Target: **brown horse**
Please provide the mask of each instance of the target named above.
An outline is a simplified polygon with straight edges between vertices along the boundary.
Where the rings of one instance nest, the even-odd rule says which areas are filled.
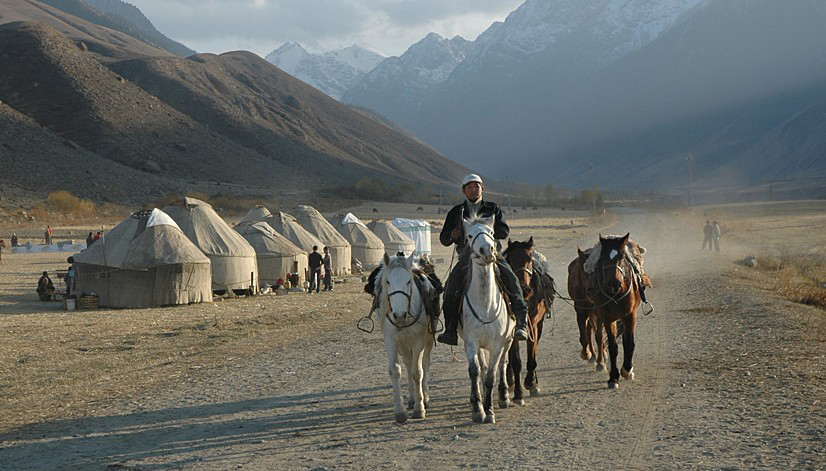
[[[594,306],[588,297],[588,280],[584,268],[587,255],[578,249],[578,256],[568,265],[568,293],[574,304],[574,308],[576,312],[580,338],[581,350],[580,356],[584,360],[594,363],[596,371],[605,371],[605,356],[607,352],[602,330],[602,323],[594,311]],[[596,344],[595,349],[594,340]]]
[[[598,262],[588,280],[588,297],[594,305],[593,308],[597,318],[603,323],[607,339],[610,363],[610,369],[608,385],[609,389],[617,389],[620,376],[629,380],[634,380],[633,357],[635,346],[635,334],[637,322],[637,311],[642,302],[640,294],[640,282],[632,267],[626,247],[629,243],[630,233],[622,237],[600,238],[600,250]],[[622,370],[618,370],[617,365],[618,348],[617,337],[621,332],[624,356]]]
[[[545,316],[550,309],[553,298],[553,287],[541,282],[541,274],[536,271],[534,264],[534,242],[532,237],[526,242],[508,241],[508,246],[503,254],[519,280],[528,308],[528,323],[530,338],[527,342],[527,370],[523,385],[533,397],[541,392],[536,373],[537,364],[536,360]],[[513,342],[510,348],[507,368],[508,384],[513,385],[513,399],[516,404],[524,405],[522,384],[520,382],[522,363],[518,342]]]

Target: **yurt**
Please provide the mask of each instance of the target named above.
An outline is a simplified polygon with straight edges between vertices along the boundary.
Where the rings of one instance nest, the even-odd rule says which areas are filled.
[[[172,219],[161,210],[155,209],[135,213],[115,227],[99,241],[73,257],[76,274],[75,293],[97,293],[100,306],[115,308],[141,308],[207,302],[212,300],[210,260],[189,239]]]
[[[381,263],[385,250],[384,242],[367,227],[364,223],[351,213],[348,213],[342,220],[338,231],[347,239],[351,246],[352,257],[359,260],[365,269],[376,266]]]
[[[366,226],[384,243],[386,253],[390,256],[395,256],[398,252],[402,252],[408,256],[416,251],[416,246],[415,242],[389,221],[373,221]]]
[[[312,247],[317,246],[320,252],[325,244],[315,236],[302,227],[294,217],[286,213],[278,212],[266,221],[270,226],[293,243],[295,245],[308,253],[312,252]]]
[[[252,246],[236,231],[231,228],[214,210],[210,205],[200,200],[188,197],[164,209],[190,239],[211,261],[213,291],[221,292],[246,290],[251,287],[258,291],[256,253]]]
[[[427,254],[430,255],[432,250],[431,239],[431,225],[427,221],[401,218],[395,218],[392,224],[416,243],[415,254],[419,256]]]
[[[263,205],[259,205],[247,211],[249,212],[244,217],[237,225],[250,225],[259,222],[264,222],[272,217],[272,213]]]
[[[251,224],[243,224],[236,226],[236,230],[246,239],[255,250],[257,255],[258,272],[260,283],[267,283],[275,286],[277,279],[288,280],[288,274],[299,273],[299,279],[303,281],[305,272],[308,267],[308,256],[306,252],[294,244],[285,237],[277,232],[268,224],[264,222],[258,222]]]
[[[329,248],[331,254],[334,274],[339,275],[349,274],[351,272],[352,254],[350,243],[338,232],[332,224],[328,221],[314,208],[310,206],[301,205],[296,208],[296,218],[301,226],[321,240],[324,246]]]

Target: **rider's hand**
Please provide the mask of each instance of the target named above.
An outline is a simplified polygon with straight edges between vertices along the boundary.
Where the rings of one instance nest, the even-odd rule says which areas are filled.
[[[451,233],[451,237],[454,242],[458,242],[462,239],[463,233],[462,229],[458,228],[454,228]]]

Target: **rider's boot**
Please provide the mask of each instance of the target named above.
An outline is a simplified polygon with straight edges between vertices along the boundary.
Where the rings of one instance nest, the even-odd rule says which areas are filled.
[[[437,339],[438,342],[454,346],[458,345],[458,334],[457,336],[458,319],[450,319],[446,317],[445,320],[445,331],[438,336]]]
[[[520,310],[520,311],[515,313],[517,319],[517,323],[516,328],[514,334],[514,339],[518,341],[524,341],[528,340],[530,335],[528,330],[527,321],[527,311]]]

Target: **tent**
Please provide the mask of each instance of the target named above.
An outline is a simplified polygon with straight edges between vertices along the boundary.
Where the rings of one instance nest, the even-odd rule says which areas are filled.
[[[265,221],[273,216],[271,212],[264,206],[259,205],[249,210],[245,217],[237,225],[249,225],[254,223],[259,222]]]
[[[393,219],[393,225],[415,242],[416,247],[415,254],[419,256],[426,254],[430,255],[432,250],[431,241],[431,226],[427,221],[399,218]]]
[[[303,281],[305,272],[308,267],[308,256],[306,252],[275,231],[270,225],[264,222],[255,222],[257,223],[240,225],[235,228],[250,244],[255,249],[257,256],[259,281],[274,285],[278,279],[287,280],[287,273],[297,273]]]
[[[339,231],[351,245],[352,256],[360,261],[365,268],[374,267],[381,263],[385,250],[384,242],[375,234],[352,213],[348,213],[341,222]]]
[[[210,259],[212,266],[212,285],[214,291],[246,290],[252,285],[253,289],[258,290],[256,253],[252,246],[237,232],[230,227],[214,210],[210,205],[200,200],[188,197],[164,209],[198,248]]]
[[[100,306],[116,308],[140,308],[206,302],[212,301],[210,260],[193,244],[170,217],[159,209],[135,213],[115,227],[99,241],[73,257],[76,272],[75,293],[97,293]]]
[[[328,221],[313,207],[301,205],[296,208],[296,218],[301,225],[320,240],[322,241],[323,245],[329,248],[331,254],[334,274],[339,275],[349,274],[351,272],[352,254],[350,243],[338,232],[332,224]]]
[[[325,244],[315,236],[302,227],[294,217],[286,213],[278,212],[266,221],[272,228],[292,242],[292,243],[309,254],[316,245],[320,252]]]
[[[409,237],[389,221],[374,221],[367,225],[370,230],[384,243],[386,253],[390,256],[395,256],[399,251],[409,255],[415,252],[416,248],[416,243]]]

